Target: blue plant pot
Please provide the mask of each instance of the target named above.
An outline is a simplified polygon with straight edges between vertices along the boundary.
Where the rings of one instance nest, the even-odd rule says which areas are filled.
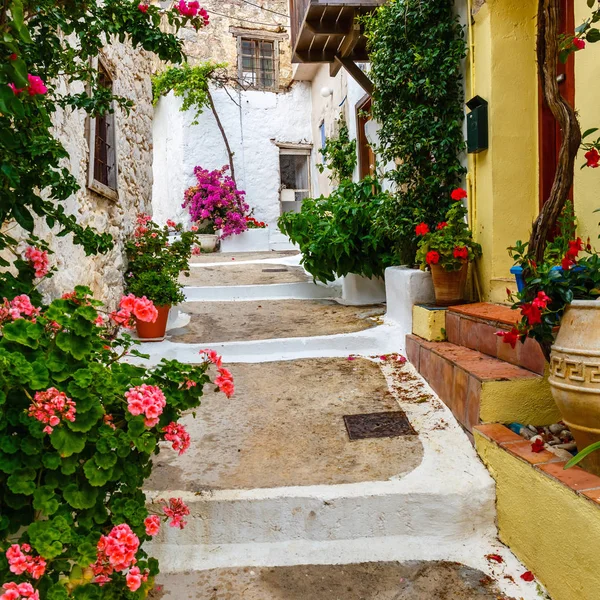
[[[520,266],[514,266],[510,269],[510,273],[514,275],[516,281],[518,292],[521,292],[525,286],[525,282],[523,274],[523,268]]]

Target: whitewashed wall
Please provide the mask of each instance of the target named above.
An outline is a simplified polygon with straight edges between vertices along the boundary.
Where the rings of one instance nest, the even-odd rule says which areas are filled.
[[[274,225],[279,215],[279,149],[276,143],[312,143],[310,84],[299,82],[294,84],[289,92],[281,93],[250,91],[238,93],[231,92],[239,106],[221,89],[213,90],[213,98],[233,151],[238,187],[246,191],[246,197],[257,218]],[[182,99],[170,94],[160,100],[156,107],[153,132],[154,140],[154,160],[153,215],[159,223],[169,218],[186,218],[186,212],[181,206],[185,189],[196,182],[192,170],[198,165],[211,170],[220,168],[228,162],[225,146],[211,111],[207,110],[200,116],[198,125],[191,124],[194,119],[194,111],[180,112]]]

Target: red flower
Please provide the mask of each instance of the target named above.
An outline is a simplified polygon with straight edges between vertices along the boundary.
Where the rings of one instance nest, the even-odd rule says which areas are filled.
[[[600,154],[596,148],[593,148],[584,155],[587,161],[586,166],[593,168],[596,168],[600,166],[599,161],[600,163]]]
[[[442,222],[438,224],[436,228],[438,231],[443,229],[448,226],[448,223],[446,222]]]
[[[426,223],[422,222],[416,226],[415,231],[416,235],[420,235],[418,236],[424,235],[430,232],[429,227]]]
[[[149,6],[149,5],[144,3],[140,3],[139,5],[138,3],[138,9],[143,13],[147,13]]]
[[[544,450],[545,444],[545,442],[540,437],[532,442],[531,447],[532,452],[536,453],[540,453]]]
[[[520,335],[519,331],[514,327],[509,331],[502,331],[496,332],[496,335],[502,338],[504,343],[510,344],[513,349],[516,347],[516,344],[519,339]]]
[[[455,258],[467,260],[468,258],[468,248],[463,246],[464,247],[458,247],[458,246],[454,248],[453,255]]]
[[[459,201],[463,199],[467,198],[467,191],[462,188],[458,188],[454,190],[453,190],[451,194],[451,198],[456,201]]]
[[[586,44],[585,40],[575,37],[573,40],[573,45],[577,50],[581,50],[585,48]]]
[[[502,563],[505,561],[504,560],[500,555],[496,554],[489,554],[485,557],[490,561],[498,563]]]
[[[12,53],[9,58],[12,61],[14,61],[18,59],[18,55],[16,53]]]
[[[531,571],[527,571],[521,575],[520,578],[525,581],[527,582],[531,582],[534,581],[535,577]]]
[[[566,271],[570,269],[574,264],[575,266],[575,262],[567,257],[566,257],[562,259],[561,265],[562,269]]]
[[[429,251],[426,255],[426,261],[428,265],[434,264],[438,264],[440,260],[440,256],[438,252],[436,251]]]
[[[530,326],[534,326],[541,323],[541,311],[539,307],[531,303],[526,303],[521,308],[521,314],[526,317]]]
[[[544,291],[540,291],[535,299],[533,300],[532,305],[540,309],[545,309],[551,300],[551,299]]]

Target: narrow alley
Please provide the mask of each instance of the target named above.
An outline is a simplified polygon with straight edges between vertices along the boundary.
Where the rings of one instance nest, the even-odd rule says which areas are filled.
[[[186,299],[164,342],[143,344],[154,363],[165,357],[193,363],[207,346],[219,352],[235,377],[236,393],[230,400],[209,391],[199,410],[181,419],[194,441],[185,456],[161,452],[146,486],[150,513],[159,512],[161,499],[181,497],[191,510],[184,531],[164,527],[149,549],[162,565],[152,599],[261,600],[322,600],[375,598],[401,600],[486,600],[539,599],[537,588],[519,577],[526,570],[496,536],[494,483],[456,419],[403,357],[390,352],[402,345],[398,325],[385,317],[385,305],[345,306],[337,301],[339,287],[314,284],[299,264],[300,255],[293,252],[201,255],[192,259],[191,276],[186,279]],[[351,441],[349,432],[365,438]]]

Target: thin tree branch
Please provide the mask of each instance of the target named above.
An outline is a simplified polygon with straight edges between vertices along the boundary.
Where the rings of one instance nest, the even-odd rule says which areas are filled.
[[[227,136],[217,111],[211,94],[209,89],[207,89],[207,94],[210,106],[221,134],[226,147],[227,152],[228,156],[231,173],[231,177],[236,184],[234,161],[233,158],[233,153],[230,146]]]

